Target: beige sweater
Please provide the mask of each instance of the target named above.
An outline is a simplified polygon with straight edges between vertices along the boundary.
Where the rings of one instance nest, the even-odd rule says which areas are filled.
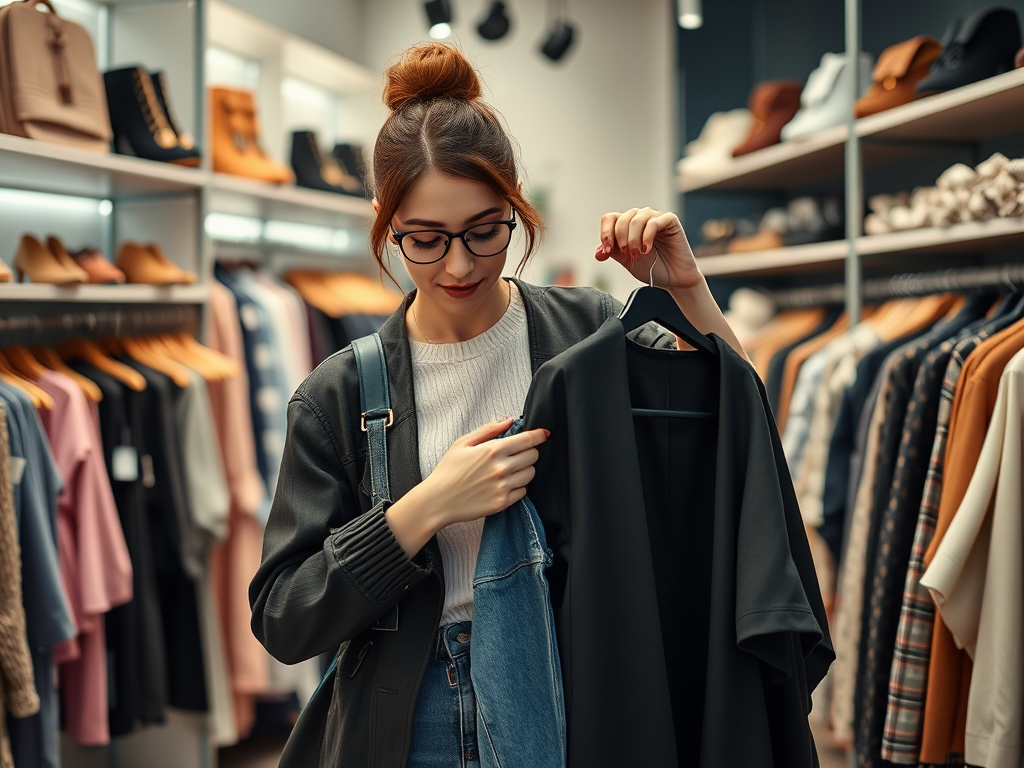
[[[10,474],[10,451],[5,408],[0,402],[0,768],[14,768],[5,723],[7,710],[13,717],[26,717],[36,713],[39,707],[39,700],[34,684],[33,667],[27,639],[22,587],[21,557],[12,491],[12,480]]]

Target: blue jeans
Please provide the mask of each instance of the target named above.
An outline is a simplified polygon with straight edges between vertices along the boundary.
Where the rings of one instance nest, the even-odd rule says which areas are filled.
[[[461,622],[444,626],[439,629],[433,653],[423,678],[416,708],[408,768],[479,768],[476,701],[470,676],[470,651],[471,622]]]

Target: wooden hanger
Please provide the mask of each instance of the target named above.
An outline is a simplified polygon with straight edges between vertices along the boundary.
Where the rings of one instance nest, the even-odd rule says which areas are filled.
[[[124,338],[122,339],[108,339],[103,342],[107,348],[116,353],[123,353],[142,364],[169,377],[178,387],[185,388],[191,381],[191,374],[188,368],[166,357],[153,352],[136,338]]]
[[[153,348],[168,355],[174,360],[197,372],[208,381],[218,381],[223,378],[224,370],[219,361],[213,360],[184,346],[178,339],[167,334],[163,334],[147,339]]]
[[[178,343],[199,355],[207,357],[212,360],[216,360],[223,369],[223,379],[237,378],[240,372],[240,367],[237,361],[228,355],[202,344],[188,333],[180,333],[172,336]]]
[[[52,410],[55,405],[53,397],[30,381],[19,375],[7,360],[0,352],[0,380],[22,391],[29,397],[35,408],[39,409]]]
[[[90,400],[97,403],[102,401],[103,395],[101,390],[95,382],[67,365],[54,349],[47,347],[34,347],[32,351],[36,359],[50,370],[61,374],[73,380]]]
[[[58,348],[59,354],[65,358],[75,358],[80,359],[118,380],[136,392],[140,392],[146,389],[146,380],[139,372],[109,357],[93,340],[73,340],[62,343]]]
[[[38,379],[47,373],[48,369],[39,362],[26,348],[20,346],[6,347],[5,354],[8,361],[18,373],[31,381]]]

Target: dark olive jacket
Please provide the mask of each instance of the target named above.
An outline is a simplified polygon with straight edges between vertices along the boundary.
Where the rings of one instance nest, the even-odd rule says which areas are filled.
[[[276,492],[264,539],[262,563],[250,586],[253,633],[274,657],[285,663],[295,663],[341,647],[331,707],[307,707],[292,735],[281,764],[309,766],[399,768],[406,766],[418,693],[442,613],[445,589],[440,550],[435,536],[410,560],[391,532],[385,519],[386,501],[371,508],[365,433],[360,430],[358,375],[350,347],[325,360],[299,387],[289,403],[287,440]],[[537,287],[515,279],[525,302],[533,370],[591,334],[622,307],[612,296],[590,288]],[[387,431],[390,489],[395,500],[421,482],[411,358],[404,317],[412,294],[381,328],[395,423]],[[671,345],[672,338],[649,325],[630,335],[646,346]]]

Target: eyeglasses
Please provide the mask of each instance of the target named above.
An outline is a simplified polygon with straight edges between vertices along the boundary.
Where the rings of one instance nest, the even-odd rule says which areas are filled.
[[[400,232],[391,227],[392,236],[398,244],[404,257],[413,263],[424,265],[434,263],[444,258],[454,240],[461,239],[469,252],[478,257],[489,257],[498,255],[509,247],[512,233],[516,226],[515,211],[513,208],[511,219],[483,223],[457,233],[440,230],[416,230]]]

